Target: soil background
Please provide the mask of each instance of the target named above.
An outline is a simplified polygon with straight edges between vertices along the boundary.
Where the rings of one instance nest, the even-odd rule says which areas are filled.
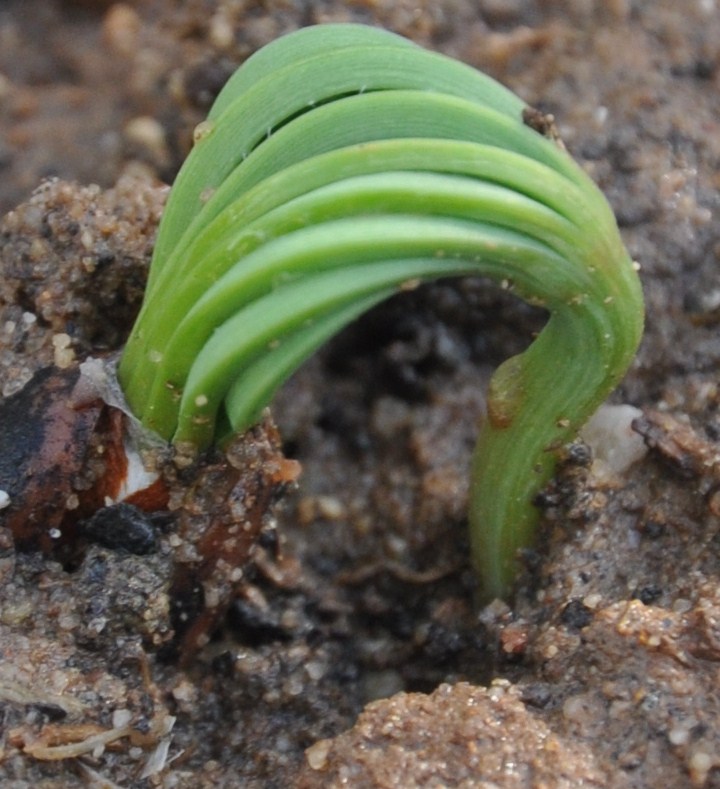
[[[166,190],[189,148],[192,132],[229,74],[260,45],[301,25],[350,20],[378,24],[483,69],[556,119],[562,139],[609,197],[632,257],[639,261],[647,302],[647,332],[636,361],[613,399],[644,410],[637,423],[649,452],[619,476],[590,463],[582,447],[573,451],[543,499],[544,521],[536,550],[528,553],[514,604],[475,608],[465,520],[469,460],[489,370],[529,342],[544,316],[477,280],[442,282],[399,297],[372,311],[305,366],[282,391],[273,409],[287,455],[302,463],[301,483],[277,513],[277,544],[262,547],[224,624],[191,664],[182,670],[157,651],[168,625],[164,554],[139,557],[95,545],[73,570],[35,555],[16,552],[6,529],[0,531],[0,783],[7,787],[441,787],[720,787],[720,473],[718,393],[720,296],[720,10],[714,0],[474,0],[320,2],[207,0],[129,2],[4,0],[0,7],[0,215],[0,365],[0,394],[8,398],[45,364],[71,367],[77,360],[120,347],[137,308]],[[53,759],[52,744],[87,743],[74,758]]]

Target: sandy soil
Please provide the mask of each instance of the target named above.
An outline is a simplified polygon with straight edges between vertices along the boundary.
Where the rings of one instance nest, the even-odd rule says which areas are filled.
[[[375,22],[487,70],[529,102],[555,115],[565,143],[606,191],[632,256],[640,261],[648,306],[647,331],[638,358],[613,400],[645,409],[637,424],[649,452],[618,479],[575,450],[543,499],[544,524],[512,605],[475,609],[464,522],[469,457],[488,370],[528,342],[543,316],[476,281],[441,283],[398,298],[370,313],[303,368],[280,395],[273,410],[287,455],[303,463],[301,483],[276,515],[281,554],[265,543],[215,638],[183,669],[162,650],[171,610],[170,546],[141,557],[96,544],[71,568],[16,549],[6,529],[0,528],[0,779],[6,787],[312,787],[720,787],[719,399],[720,120],[720,10],[713,1],[553,0],[317,3],[204,0],[127,3],[6,0],[0,10],[0,210],[12,212],[0,221],[0,356],[2,396],[9,397],[45,364],[71,369],[78,359],[120,347],[137,306],[166,187],[187,151],[191,133],[223,81],[251,51],[283,31],[315,22],[349,19]]]

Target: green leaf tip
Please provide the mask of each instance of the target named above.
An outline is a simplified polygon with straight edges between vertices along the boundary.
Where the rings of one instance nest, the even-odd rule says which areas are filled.
[[[642,333],[643,303],[637,272],[624,248],[612,212],[598,188],[557,143],[523,121],[532,116],[519,98],[479,71],[384,31],[359,25],[323,25],[303,29],[279,39],[250,57],[228,82],[195,135],[195,146],[174,184],[159,231],[143,306],[120,362],[119,376],[130,406],[145,425],[171,442],[191,442],[201,449],[251,425],[286,378],[323,343],[367,309],[414,282],[476,273],[507,284],[522,298],[547,308],[550,320],[526,351],[499,366],[488,390],[488,409],[473,458],[469,517],[473,558],[481,576],[485,597],[507,596],[517,569],[518,552],[532,543],[537,514],[531,502],[555,469],[556,454],[619,382],[634,357]]]

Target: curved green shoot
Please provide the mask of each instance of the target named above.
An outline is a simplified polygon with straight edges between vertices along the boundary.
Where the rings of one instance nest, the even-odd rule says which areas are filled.
[[[355,25],[309,27],[273,42],[247,61],[222,90],[173,189],[159,232],[144,304],[120,362],[119,376],[129,404],[143,424],[171,442],[188,442],[202,449],[252,425],[280,385],[316,349],[364,311],[393,294],[439,277],[479,274],[491,278],[549,313],[548,323],[525,352],[504,362],[493,376],[472,467],[470,522],[473,557],[487,597],[507,595],[516,572],[518,550],[531,544],[537,515],[531,501],[553,473],[558,449],[565,444],[617,384],[634,356],[642,332],[643,306],[638,276],[623,246],[612,212],[596,186],[561,148],[523,123],[523,102],[485,75],[384,31]]]

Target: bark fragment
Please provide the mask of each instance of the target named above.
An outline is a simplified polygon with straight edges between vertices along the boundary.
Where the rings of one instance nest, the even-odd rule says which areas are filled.
[[[297,462],[285,458],[281,455],[279,433],[268,419],[232,440],[224,455],[218,454],[193,472],[193,479],[180,472],[170,484],[170,508],[177,520],[174,538],[176,566],[171,591],[178,648],[183,662],[206,643],[244,581],[244,569],[252,558],[261,532],[274,527],[273,508],[282,494],[297,478],[300,468]]]

